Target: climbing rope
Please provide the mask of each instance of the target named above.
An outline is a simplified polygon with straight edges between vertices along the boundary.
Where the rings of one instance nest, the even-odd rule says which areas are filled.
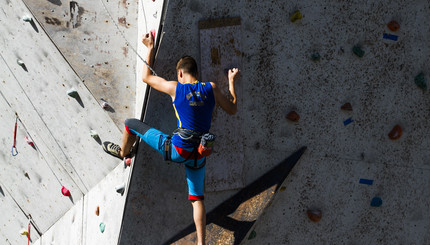
[[[128,40],[125,36],[123,32],[122,32],[117,24],[103,1],[104,0],[100,0],[100,1],[102,4],[104,9],[107,13],[111,20],[114,24],[116,28],[121,35],[122,37],[125,41],[127,45],[144,63],[152,73],[154,76],[158,76],[157,74],[151,66],[139,55],[136,49],[134,49]],[[142,0],[140,0],[140,3],[142,7],[142,11],[144,15],[145,12],[143,6]],[[146,26],[146,30],[147,32],[147,28]],[[155,35],[154,38],[155,40]],[[146,17],[145,18],[146,20]]]
[[[16,142],[17,128],[18,116],[16,113],[16,118],[14,130],[14,135],[13,142],[12,151],[11,149],[12,156],[16,156],[18,153],[17,149],[16,148]]]
[[[31,218],[29,219],[28,228],[28,235],[27,233],[28,237],[28,245],[30,244],[30,234],[31,222]]]

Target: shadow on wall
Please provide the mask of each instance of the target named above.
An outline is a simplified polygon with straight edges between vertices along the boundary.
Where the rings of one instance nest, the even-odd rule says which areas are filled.
[[[225,240],[227,235],[233,233],[234,237],[230,237],[229,241],[234,241],[234,244],[240,244],[255,222],[258,217],[264,209],[270,202],[292,169],[305,151],[307,147],[302,147],[271,170],[244,188],[235,195],[222,203],[212,211],[207,214],[207,231],[208,229],[207,240],[207,244],[214,244],[221,239]],[[162,244],[182,244],[180,240],[195,241],[195,225],[191,224],[167,241]],[[244,212],[245,208],[247,212]]]

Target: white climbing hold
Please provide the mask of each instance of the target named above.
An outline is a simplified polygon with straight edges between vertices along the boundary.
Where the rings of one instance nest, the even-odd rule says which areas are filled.
[[[21,59],[17,59],[17,64],[21,66],[24,66],[25,64]]]
[[[26,15],[22,17],[22,20],[26,22],[32,22],[32,17],[28,15]]]
[[[121,184],[116,186],[115,188],[117,192],[122,194],[123,193],[124,193],[125,188],[125,184],[123,183]]]

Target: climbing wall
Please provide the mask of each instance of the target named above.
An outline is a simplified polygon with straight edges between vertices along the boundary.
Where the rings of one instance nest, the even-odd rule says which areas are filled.
[[[110,117],[107,111],[103,109],[51,40],[35,17],[21,0],[7,0],[0,5],[0,47],[0,91],[1,129],[0,134],[2,145],[0,153],[0,198],[2,209],[0,229],[1,244],[21,244],[27,241],[27,236],[23,230],[27,230],[30,222],[30,238],[33,243],[49,230],[68,210],[78,208],[77,213],[82,215],[87,202],[93,204],[89,196],[84,203],[83,197],[115,169],[121,161],[105,154],[101,147],[101,141],[106,140],[120,141],[121,137],[120,131]],[[84,217],[75,220],[75,216],[71,215],[67,221],[63,221],[65,230],[75,224],[76,230],[82,234]],[[118,179],[118,184],[127,183],[128,171],[122,167]],[[101,196],[97,201],[101,205],[105,202]],[[113,187],[109,193],[118,194]],[[78,234],[72,234],[73,238],[82,237]],[[63,234],[56,234],[54,241]],[[117,217],[122,215],[122,207]]]
[[[135,85],[136,43],[137,27],[139,0],[119,0],[115,1],[101,0],[90,1],[32,0],[23,0],[29,9],[40,22],[50,37],[100,105],[106,101],[109,105],[107,112],[119,128],[123,127],[124,118],[133,117],[135,109],[136,90]]]
[[[241,77],[237,84],[243,88],[238,95],[241,102],[241,121],[232,126],[231,131],[243,134],[243,156],[242,184],[245,188],[304,145],[307,149],[278,190],[275,197],[259,218],[235,220],[232,214],[241,208],[244,215],[248,211],[240,205],[232,206],[230,200],[242,190],[230,190],[207,192],[205,198],[208,215],[219,207],[225,207],[224,216],[208,220],[210,226],[217,224],[234,239],[240,227],[248,227],[249,231],[244,240],[208,240],[209,244],[363,244],[428,244],[429,236],[430,156],[427,150],[430,146],[429,129],[430,110],[429,91],[422,88],[423,81],[429,81],[430,44],[430,6],[427,0],[399,1],[207,1],[191,0],[170,2],[167,12],[163,38],[157,60],[159,74],[168,79],[176,79],[174,63],[182,55],[191,55],[203,66],[199,21],[240,17]],[[135,174],[141,178],[131,181],[130,211],[125,216],[123,225],[128,228],[128,239],[124,238],[123,245],[137,240],[155,244],[169,244],[181,240],[183,244],[195,242],[191,207],[186,198],[187,191],[183,169],[179,166],[165,164],[157,154],[148,147],[142,146],[144,150],[137,160],[142,164],[135,167]],[[148,122],[167,133],[175,128],[175,116],[168,96],[153,91],[150,97],[147,114]],[[237,159],[231,157],[237,149],[233,142],[216,139],[226,152],[216,152],[234,167]],[[402,135],[396,140],[390,139],[389,134],[397,124],[402,128]],[[400,30],[390,30],[388,24],[393,20],[399,23]],[[251,203],[258,193],[248,199]],[[219,74],[226,68],[220,65]],[[200,67],[200,74],[207,68]]]

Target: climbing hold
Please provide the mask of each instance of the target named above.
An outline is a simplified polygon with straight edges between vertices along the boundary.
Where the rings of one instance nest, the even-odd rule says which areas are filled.
[[[341,110],[350,111],[354,110],[352,109],[352,105],[348,102],[346,103],[341,106]]]
[[[153,38],[155,39],[156,35],[156,31],[157,30],[153,29],[149,31],[151,32],[149,33],[151,33]]]
[[[124,163],[126,166],[130,166],[132,162],[132,158],[125,157],[124,159]]]
[[[352,50],[354,54],[358,56],[359,57],[363,57],[365,53],[364,49],[363,51],[362,49],[359,45],[355,45]]]
[[[294,122],[298,122],[300,118],[300,116],[296,113],[298,112],[292,111],[288,113],[286,117],[289,120]]]
[[[303,16],[302,15],[299,10],[296,10],[290,18],[291,22],[294,22],[298,20],[302,19]]]
[[[24,176],[29,179],[30,179],[29,175],[26,171],[24,175]]]
[[[396,35],[384,33],[383,36],[384,39],[387,39],[391,40],[396,41],[398,40],[398,36]]]
[[[399,23],[395,21],[392,21],[388,23],[387,26],[391,31],[395,32],[399,30],[400,28],[400,27]]]
[[[105,225],[102,221],[99,225],[99,226],[101,233],[104,233],[105,229]]]
[[[34,148],[35,146],[33,141],[26,136],[24,138],[27,143],[32,147]]]
[[[373,180],[367,179],[360,179],[359,182],[361,184],[372,185],[373,184]]]
[[[98,217],[99,215],[99,206],[97,206],[95,213]]]
[[[371,200],[371,204],[369,204],[373,207],[380,207],[382,204],[382,199],[379,197],[375,197]]]
[[[395,125],[391,131],[390,131],[388,135],[390,139],[395,140],[399,139],[401,137],[402,133],[402,127],[401,129],[400,125]]]
[[[315,53],[313,53],[311,57],[313,61],[320,61],[321,57],[319,53],[317,52]]]
[[[123,183],[121,184],[116,186],[115,188],[118,193],[123,194],[125,189],[125,184]]]
[[[23,235],[28,236],[28,230],[24,228],[20,230],[20,234]]]
[[[21,66],[25,66],[25,64],[21,59],[17,59],[17,64]]]
[[[425,90],[427,89],[427,85],[426,80],[424,74],[425,73],[422,73],[418,74],[415,78],[415,83],[420,89]]]
[[[64,196],[71,196],[71,195],[70,191],[65,187],[63,185],[61,191]]]
[[[344,123],[344,127],[345,126],[353,122],[354,122],[354,119],[353,121],[351,117],[347,119],[342,123]]]
[[[32,22],[33,21],[31,16],[27,15],[26,15],[22,17],[22,20],[26,22]]]
[[[91,137],[95,139],[96,140],[100,139],[98,133],[94,130],[90,130],[90,133]]]
[[[76,89],[72,88],[68,90],[67,93],[68,95],[76,99],[77,97],[78,99],[79,95]]]
[[[255,238],[257,234],[256,233],[254,229],[250,234],[248,238],[248,240],[254,239]]]
[[[284,187],[283,185],[280,189],[281,192],[285,191],[286,189],[285,185]]]
[[[310,219],[315,222],[319,222],[321,220],[322,216],[322,212],[320,210],[316,209],[308,209],[307,212],[307,214],[309,218]]]

